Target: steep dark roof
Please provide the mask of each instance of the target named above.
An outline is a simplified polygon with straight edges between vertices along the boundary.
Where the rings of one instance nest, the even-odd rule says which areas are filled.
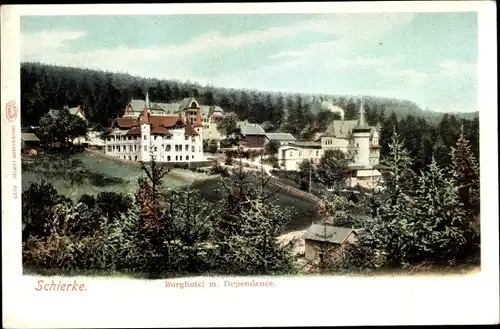
[[[260,125],[256,124],[248,123],[244,124],[243,123],[240,127],[240,130],[243,135],[265,135],[265,132]]]
[[[283,141],[295,141],[296,139],[294,136],[289,133],[266,133],[266,137],[270,140]]]
[[[335,244],[342,244],[350,234],[354,232],[354,229],[350,228],[337,227],[329,225],[313,224],[306,232],[302,237],[306,240],[320,241],[321,242],[326,241]],[[326,232],[324,231],[326,227]]]
[[[371,131],[371,129],[367,124],[365,116],[364,105],[365,104],[361,103],[359,113],[359,115],[356,126],[353,129],[353,131]]]
[[[38,142],[40,141],[38,137],[33,133],[23,133],[21,134],[21,138],[23,141],[30,142]]]

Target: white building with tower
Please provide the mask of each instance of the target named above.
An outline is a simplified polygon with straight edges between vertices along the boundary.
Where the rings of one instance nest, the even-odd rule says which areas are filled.
[[[184,163],[204,161],[203,150],[203,125],[199,108],[194,123],[179,113],[167,114],[162,111],[150,111],[149,106],[149,100],[147,95],[142,112],[134,111],[126,112],[125,116],[114,120],[105,143],[105,153],[121,159],[133,161],[150,161],[152,154],[157,162],[169,162]],[[189,105],[196,111],[197,103]]]
[[[360,107],[359,116],[357,123],[352,129],[349,148],[353,149],[353,162],[348,167],[349,176],[348,181],[348,185],[351,187],[359,186],[367,188],[376,188],[382,178],[381,173],[376,169],[379,163],[378,131],[373,132],[371,127],[367,126],[365,115],[363,102]],[[373,145],[375,141],[377,144]]]
[[[313,141],[303,141],[291,142],[286,145],[281,146],[278,150],[278,163],[283,170],[298,170],[300,163],[306,160],[310,160],[318,164],[321,158],[327,150],[337,149],[342,151],[352,158],[352,162],[349,166],[349,178],[348,185],[352,187],[359,185],[367,188],[371,188],[377,185],[381,177],[381,173],[376,169],[379,165],[380,153],[379,139],[380,133],[380,125],[374,126],[367,126],[364,109],[363,103],[360,107],[358,120],[334,120],[328,127],[324,133],[320,135]]]

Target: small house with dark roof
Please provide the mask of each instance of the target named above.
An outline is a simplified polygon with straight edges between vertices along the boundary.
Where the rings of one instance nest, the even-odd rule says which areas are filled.
[[[21,133],[21,144],[22,152],[25,153],[32,155],[37,155],[39,151],[41,142],[39,138],[33,133],[23,133],[25,132]]]
[[[246,121],[237,123],[239,130],[239,146],[243,148],[263,148],[265,144],[266,138],[266,134],[263,128],[259,125],[255,123],[250,123]]]
[[[303,236],[305,244],[305,258],[310,261],[318,261],[320,258],[320,254],[322,250],[327,250],[329,254],[324,256],[331,258],[339,256],[339,255],[344,247],[349,244],[353,244],[357,243],[357,238],[358,234],[356,230],[352,228],[338,227],[326,224],[312,224]]]
[[[78,106],[69,108],[66,104],[63,108],[63,109],[68,111],[71,115],[74,115],[80,118],[85,121],[87,121],[85,114],[81,106],[80,105]],[[55,118],[61,114],[61,110],[55,109],[50,109],[48,113],[51,116]]]
[[[266,133],[266,144],[272,141],[276,142],[280,145],[285,145],[291,142],[295,142],[296,138],[292,135],[290,133],[286,133],[276,132],[274,133]]]

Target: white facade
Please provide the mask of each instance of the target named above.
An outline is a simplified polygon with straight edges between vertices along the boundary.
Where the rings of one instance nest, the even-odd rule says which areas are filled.
[[[316,163],[318,163],[327,150],[338,149],[345,153],[349,153],[353,155],[352,164],[359,168],[370,168],[370,173],[362,173],[369,177],[381,175],[377,170],[372,172],[371,168],[379,163],[380,154],[379,151],[379,133],[377,127],[367,127],[363,108],[361,105],[359,119],[349,121],[337,120],[332,123],[326,133],[314,142],[292,142],[287,145],[282,145],[278,151],[278,163],[284,170],[298,170],[300,163],[305,160],[311,160]],[[366,179],[359,177],[362,180]]]
[[[300,163],[306,160],[310,160],[314,163],[319,163],[320,159],[323,157],[325,150],[317,146],[308,144],[314,144],[309,142],[303,143],[298,142],[294,143],[290,143],[287,145],[283,145],[278,148],[278,152],[277,157],[279,166],[285,170],[295,171],[299,170]]]
[[[150,161],[151,151],[157,162],[171,162],[182,163],[204,161],[202,137],[203,130],[202,126],[197,126],[193,127],[189,122],[177,116],[151,116],[145,112],[142,118],[127,118],[133,121],[137,120],[137,125],[123,124],[121,128],[119,121],[117,127],[113,127],[106,141],[105,152],[107,154],[121,159],[133,161]],[[166,123],[163,125],[154,125],[154,121]]]

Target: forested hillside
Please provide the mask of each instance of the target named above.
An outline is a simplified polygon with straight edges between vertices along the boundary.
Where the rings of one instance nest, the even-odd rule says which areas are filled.
[[[261,124],[266,131],[278,130],[291,133],[300,138],[310,139],[315,133],[323,131],[333,119],[339,118],[339,114],[321,110],[320,103],[326,100],[344,109],[346,120],[356,119],[360,100],[353,97],[265,92],[253,90],[242,90],[203,86],[196,83],[135,77],[127,74],[45,65],[34,63],[21,64],[22,118],[24,125],[37,125],[40,118],[52,108],[61,108],[65,105],[72,106],[82,105],[92,127],[100,128],[108,127],[112,119],[123,114],[124,105],[133,98],[144,99],[147,90],[151,101],[160,102],[176,102],[188,96],[196,97],[201,104],[221,106],[225,111],[236,113],[240,120],[247,120]],[[454,145],[463,128],[466,137],[470,140],[473,152],[477,157],[479,150],[479,119],[477,113],[470,113],[464,116],[424,111],[412,102],[387,98],[363,97],[367,121],[372,125],[380,123],[382,127],[381,135],[382,157],[388,152],[387,143],[394,128],[401,134],[412,156],[417,159],[414,169],[420,169],[429,164],[433,155],[441,165],[448,165],[450,160],[450,147]]]
[[[314,128],[315,122],[324,121],[325,114],[318,119],[320,109],[319,102],[327,100],[345,109],[345,119],[354,119],[358,116],[356,99],[352,96],[296,94],[290,93],[285,94],[252,90],[240,90],[207,86],[202,86],[195,82],[183,82],[175,80],[162,80],[132,76],[127,74],[47,65],[36,63],[22,63],[21,69],[22,113],[23,123],[34,125],[51,108],[61,108],[65,105],[73,106],[82,105],[91,123],[106,126],[112,118],[119,116],[124,105],[132,98],[144,98],[144,94],[148,90],[151,101],[162,102],[175,102],[189,96],[195,97],[204,105],[219,105],[226,111],[235,112],[241,120],[247,120],[263,124],[266,130],[282,129],[295,134],[305,133]],[[368,120],[373,123],[394,112],[399,120],[410,114],[437,122],[444,115],[441,113],[425,111],[410,101],[385,98],[363,97]],[[288,117],[289,125],[285,124],[284,117]]]

